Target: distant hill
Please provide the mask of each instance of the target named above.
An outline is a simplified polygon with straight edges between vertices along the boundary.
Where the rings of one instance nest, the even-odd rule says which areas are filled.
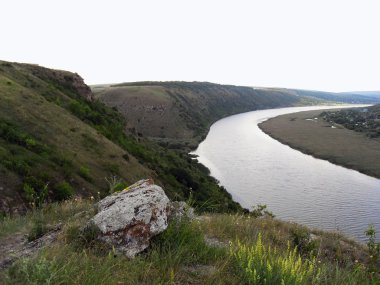
[[[163,141],[172,139],[190,141],[195,144],[206,134],[209,127],[213,122],[228,115],[260,109],[292,106],[305,103],[302,97],[283,90],[264,90],[238,86],[222,85],[204,82],[138,82],[136,83],[126,83],[102,87],[98,86],[93,88],[94,95],[107,105],[118,109],[126,118],[128,128],[148,137],[158,139]],[[308,100],[308,103],[315,103],[321,100]]]
[[[110,107],[117,108],[127,121],[127,128],[141,135],[173,145],[186,144],[194,147],[203,138],[211,124],[217,120],[229,115],[260,109],[273,108],[300,105],[325,104],[329,102],[356,103],[372,103],[380,100],[363,96],[350,94],[346,95],[335,93],[291,89],[271,88],[258,88],[216,84],[205,82],[135,82],[110,85],[99,85],[91,87],[95,96]]]
[[[371,94],[364,94],[367,92],[363,92],[363,94],[348,92],[350,93],[342,93],[326,92],[316,91],[302,90],[292,89],[292,91],[301,96],[303,96],[325,100],[352,104],[371,104],[380,103],[380,97],[369,95]]]
[[[349,95],[360,95],[368,97],[375,98],[380,100],[380,91],[356,91],[352,92],[344,92],[340,94]]]

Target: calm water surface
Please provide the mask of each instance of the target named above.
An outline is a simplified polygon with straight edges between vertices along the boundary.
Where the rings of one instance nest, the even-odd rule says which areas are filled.
[[[284,114],[307,110],[326,109],[326,107],[296,107],[255,111],[232,116],[221,120],[212,125],[209,134],[194,153],[198,155],[198,160],[210,169],[211,173],[243,207],[249,208],[258,204],[265,204],[278,218],[328,230],[338,230],[360,240],[365,240],[364,232],[369,224],[374,224],[380,233],[380,180],[367,176],[356,171],[344,168],[299,152],[273,139],[264,133],[258,128],[257,124],[269,118]]]

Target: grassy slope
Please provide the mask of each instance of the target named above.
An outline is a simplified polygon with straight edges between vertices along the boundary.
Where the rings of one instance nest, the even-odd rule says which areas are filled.
[[[0,175],[0,194],[3,202],[4,210],[8,207],[17,206],[24,197],[22,190],[22,184],[26,181],[35,188],[42,187],[41,184],[49,183],[49,191],[54,192],[55,186],[64,180],[70,183],[79,193],[88,194],[107,190],[107,184],[105,178],[116,172],[121,177],[130,183],[140,178],[148,176],[152,173],[131,156],[127,162],[123,157],[127,152],[103,136],[95,129],[79,119],[65,107],[75,102],[86,101],[66,85],[61,84],[53,78],[47,78],[48,73],[53,71],[34,66],[23,65],[0,62],[0,123],[10,125],[11,129],[21,136],[28,136],[38,144],[42,146],[42,150],[34,150],[23,143],[8,139],[4,132],[0,138]],[[88,177],[82,178],[81,169],[88,169]],[[76,75],[70,73],[62,72],[68,78],[76,79]],[[61,71],[55,71],[58,75]]]
[[[46,208],[29,213],[25,216],[4,219],[0,221],[0,226],[3,230],[0,239],[0,243],[16,233],[21,234],[29,234],[38,224],[49,225],[63,222],[63,230],[59,235],[58,240],[50,247],[40,251],[33,257],[21,259],[6,271],[0,272],[0,284],[97,284],[265,284],[262,279],[267,278],[267,284],[281,284],[281,279],[285,279],[285,284],[379,284],[380,280],[377,273],[371,273],[379,264],[373,263],[364,247],[337,234],[310,230],[295,224],[288,223],[269,218],[254,218],[248,215],[240,215],[216,214],[203,216],[192,222],[172,223],[166,231],[154,239],[150,248],[132,261],[122,256],[114,256],[112,250],[92,240],[90,236],[85,237],[79,234],[80,227],[94,214],[94,208],[88,199],[57,204],[51,204]],[[261,281],[254,283],[253,269],[261,277]],[[298,248],[295,258],[291,258],[294,246]],[[315,234],[316,240],[309,240],[310,233]],[[304,276],[303,281],[299,280],[300,276]],[[302,257],[298,260],[299,252]],[[271,247],[270,253],[267,246]]]
[[[177,143],[182,140],[192,143],[193,148],[206,134],[210,125],[217,120],[229,115],[253,110],[294,105],[302,103],[299,97],[282,90],[269,91],[263,90],[257,90],[247,87],[231,86],[197,82],[142,82],[138,83],[128,83],[103,87],[98,86],[93,88],[96,97],[111,107],[116,107],[127,119],[129,128],[145,136],[169,142],[174,139]]]
[[[308,121],[307,118],[317,118],[322,111],[310,111],[284,115],[269,120],[260,124],[260,128],[274,138],[296,149],[319,158],[327,160],[333,163],[357,170],[361,172],[375,177],[380,178],[380,166],[378,162],[380,161],[380,139],[369,139],[365,134],[352,131],[340,126],[336,128],[331,128],[331,124],[325,121],[321,117],[316,121]]]
[[[139,82],[135,83],[126,83],[115,85],[93,86],[94,95],[109,106],[117,108],[127,119],[129,129],[148,137],[164,142],[175,144],[190,144],[193,148],[205,136],[210,125],[217,120],[226,116],[238,113],[260,109],[299,105],[324,104],[325,100],[347,102],[355,101],[366,102],[367,98],[362,96],[344,95],[332,93],[274,88],[262,88],[258,89],[246,87],[223,85],[201,82]]]
[[[240,206],[232,200],[231,196],[210,177],[207,169],[192,159],[186,154],[168,150],[133,133],[125,134],[125,120],[114,110],[95,100],[91,100],[92,94],[79,76],[68,72],[51,70],[33,65],[0,62],[0,157],[0,171],[1,211],[6,212],[28,200],[28,196],[24,189],[26,184],[32,186],[38,195],[42,196],[44,186],[48,184],[50,199],[62,198],[62,182],[69,183],[76,193],[93,195],[99,190],[103,196],[108,189],[105,178],[115,173],[129,184],[141,178],[153,177],[159,185],[164,186],[169,197],[173,199],[184,200],[192,198],[198,206],[203,206],[203,210],[230,211],[241,210]],[[29,145],[31,141],[37,146]]]

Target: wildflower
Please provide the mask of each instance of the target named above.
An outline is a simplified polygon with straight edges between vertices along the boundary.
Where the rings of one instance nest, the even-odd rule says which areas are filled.
[[[355,260],[355,263],[358,263],[358,260]]]
[[[94,200],[94,197],[92,196],[91,195],[90,200]]]

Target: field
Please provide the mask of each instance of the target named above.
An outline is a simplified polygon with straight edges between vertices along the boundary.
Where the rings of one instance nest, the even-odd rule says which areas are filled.
[[[322,111],[310,111],[284,115],[273,118],[260,124],[259,127],[266,133],[277,140],[307,154],[313,155],[315,157],[327,160],[331,162],[363,173],[375,177],[380,178],[380,139],[369,138],[364,134],[352,131],[336,124],[333,125],[323,120],[319,115]]]

